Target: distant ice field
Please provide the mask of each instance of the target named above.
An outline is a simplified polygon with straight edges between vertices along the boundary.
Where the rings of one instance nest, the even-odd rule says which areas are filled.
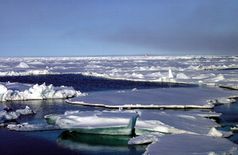
[[[79,74],[115,79],[121,79],[145,81],[173,81],[191,83],[219,85],[227,85],[236,87],[238,83],[238,77],[236,76],[238,72],[238,57],[234,56],[163,56],[122,56],[118,57],[16,57],[6,58],[4,57],[0,58],[1,63],[0,68],[0,76],[36,75],[61,74]]]

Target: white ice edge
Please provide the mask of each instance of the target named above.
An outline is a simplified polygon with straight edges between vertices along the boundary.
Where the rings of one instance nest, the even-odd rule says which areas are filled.
[[[202,105],[153,105],[155,104],[149,105],[136,104],[124,105],[111,105],[103,104],[87,103],[79,101],[72,101],[69,99],[64,100],[68,103],[73,104],[81,105],[86,106],[92,106],[105,108],[114,109],[141,109],[139,108],[144,109],[211,109],[215,106],[210,104]]]
[[[25,123],[17,124],[8,124],[7,127],[10,131],[11,130],[25,132],[40,131],[44,131],[57,130],[61,129],[59,127],[55,125],[51,125],[44,123],[37,124],[33,124],[26,122]]]

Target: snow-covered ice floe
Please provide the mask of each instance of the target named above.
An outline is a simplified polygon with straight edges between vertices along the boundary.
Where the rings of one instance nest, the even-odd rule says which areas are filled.
[[[238,153],[237,149],[237,145],[228,140],[224,138],[214,137],[201,135],[183,134],[176,134],[174,135],[156,136],[155,134],[153,138],[153,136],[149,136],[148,138],[153,140],[153,143],[148,146],[146,150],[145,155],[153,155],[158,154],[169,155],[173,154],[180,155],[185,155],[198,154],[205,155],[230,154],[234,155]],[[144,138],[146,142],[148,140],[147,139],[143,137]]]
[[[83,112],[75,111],[66,111],[64,114],[60,115],[46,115],[45,118],[48,122],[50,124],[54,124],[58,126],[62,129],[66,129],[71,131],[75,131],[81,133],[105,134],[108,135],[132,135],[134,131],[135,126],[138,115],[136,112],[132,111],[133,112],[113,111],[81,111]]]
[[[169,88],[165,89],[161,88],[153,89],[137,89],[118,91],[109,91],[93,92],[89,93],[85,96],[82,96],[66,100],[67,103],[89,106],[101,107],[106,108],[112,108],[116,109],[121,108],[146,108],[179,109],[208,109],[212,108],[216,102],[222,103],[226,103],[229,101],[234,101],[231,99],[227,99],[228,97],[237,95],[237,93],[233,91],[225,90],[220,88],[214,87],[204,87],[195,87],[191,88],[187,87],[177,88]]]
[[[34,85],[30,84],[12,83],[6,82],[8,83],[0,83],[0,101],[5,101],[24,100],[36,100],[49,99],[53,99],[68,98],[82,95],[80,91],[77,91],[75,90],[71,87],[67,87],[63,86],[59,87],[55,87],[52,85],[41,84],[41,85],[36,84]]]
[[[0,111],[0,124],[4,125],[6,123],[17,119],[22,115],[29,115],[34,114],[34,111],[29,107],[27,106],[23,109],[18,109],[14,111],[7,108],[4,109]]]

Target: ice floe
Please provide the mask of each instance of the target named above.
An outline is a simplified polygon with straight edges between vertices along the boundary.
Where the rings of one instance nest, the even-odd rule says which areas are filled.
[[[50,125],[46,123],[34,123],[24,122],[26,123],[14,124],[8,124],[7,127],[9,130],[20,131],[42,131],[55,130],[59,129],[59,127],[54,125]]]
[[[78,111],[74,111],[72,112],[65,112],[64,114],[60,115],[46,115],[45,118],[49,123],[50,124],[54,124],[58,126],[62,129],[66,129],[72,131],[76,131],[80,133],[106,134],[109,135],[131,135],[133,134],[136,123],[137,117],[139,116],[136,112],[132,111],[133,112],[113,111],[84,111],[80,112]]]
[[[137,89],[137,91],[126,90],[122,91],[110,91],[92,92],[85,96],[82,96],[67,100],[68,103],[83,105],[88,106],[94,106],[108,108],[150,108],[179,109],[185,109],[202,108],[200,109],[207,108],[213,108],[213,102],[209,100],[214,100],[222,97],[227,98],[237,94],[236,92],[214,87],[195,87],[193,88],[173,88],[165,89],[161,88],[153,89]],[[229,99],[217,99],[221,103],[227,101],[234,101]]]
[[[199,135],[183,134],[178,134],[174,135],[167,135],[160,137],[159,135],[157,141],[153,143],[148,146],[145,153],[143,154],[147,155],[152,154],[150,155],[158,154],[169,155],[173,154],[180,155],[203,154],[236,154],[238,153],[237,149],[237,145],[228,140],[224,138],[215,137]]]
[[[0,83],[0,101],[4,101],[23,100],[38,100],[47,99],[64,98],[68,98],[77,96],[82,95],[80,91],[77,91],[75,90],[71,87],[67,87],[63,86],[59,87],[55,87],[52,85],[41,84],[41,85],[36,84],[34,85],[29,84],[11,83]]]
[[[11,121],[18,119],[21,115],[29,115],[34,114],[34,111],[29,107],[27,106],[23,109],[18,109],[14,111],[7,108],[4,108],[6,109],[0,111],[0,124],[4,123],[3,124],[8,122]]]
[[[194,111],[179,111],[175,110],[160,111],[142,110],[139,118],[136,125],[136,131],[137,135],[143,135],[144,133],[151,132],[158,132],[166,134],[179,134],[183,133],[198,134],[207,135],[210,131],[212,127],[219,127],[219,123],[218,125],[215,121],[203,117],[200,115],[204,112]]]

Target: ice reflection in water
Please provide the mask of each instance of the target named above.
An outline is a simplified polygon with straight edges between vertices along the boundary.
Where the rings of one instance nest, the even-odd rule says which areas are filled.
[[[66,131],[61,133],[57,140],[57,143],[61,146],[68,148],[72,150],[77,150],[81,153],[83,153],[98,154],[99,152],[102,154],[112,154],[116,152],[116,153],[120,154],[124,153],[125,154],[142,154],[145,150],[146,145],[136,146],[128,146],[128,140],[132,137],[126,136],[120,136],[100,135],[86,134],[82,134],[75,132]]]

